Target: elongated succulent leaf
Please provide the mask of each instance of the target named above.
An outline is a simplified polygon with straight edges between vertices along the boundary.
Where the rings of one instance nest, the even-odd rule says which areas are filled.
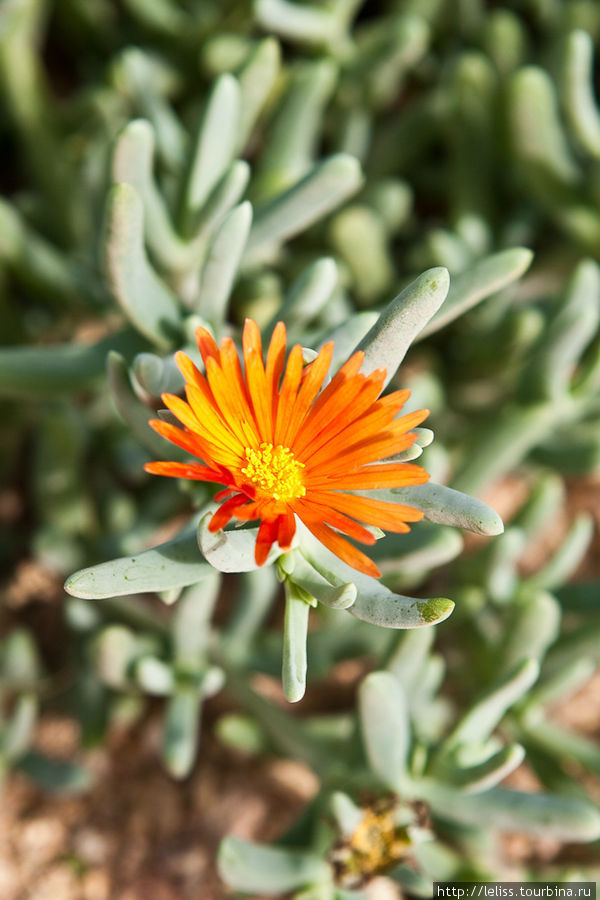
[[[299,329],[317,315],[332,295],[338,280],[338,268],[334,259],[330,257],[325,257],[317,260],[302,271],[287,293],[283,305],[271,322],[272,328],[278,320],[284,321],[287,327],[292,330]]]
[[[259,568],[255,561],[255,546],[259,528],[237,529],[213,533],[208,530],[208,526],[212,513],[208,513],[201,520],[198,529],[197,541],[204,557],[210,565],[222,572],[250,572]],[[266,563],[272,563],[282,552],[277,544],[273,544]]]
[[[420,333],[417,339],[426,337],[442,328],[469,310],[482,300],[505,287],[522,276],[532,263],[533,253],[528,248],[514,247],[484,258],[465,271],[452,276],[447,297],[442,307]]]
[[[12,397],[53,395],[58,392],[73,393],[90,386],[105,373],[106,360],[110,351],[129,354],[142,348],[143,340],[132,331],[122,331],[89,345],[60,344],[42,346],[4,347],[0,349],[0,396]]]
[[[352,583],[345,584],[334,588],[306,559],[301,553],[295,553],[293,571],[290,577],[292,581],[321,603],[332,608],[348,608],[355,602],[357,594],[356,586]]]
[[[11,716],[0,731],[0,756],[10,761],[17,760],[25,754],[32,740],[38,711],[38,704],[37,697],[33,694],[23,694],[17,699]]]
[[[337,37],[338,31],[338,22],[333,12],[322,7],[292,3],[287,0],[256,0],[255,13],[258,21],[263,28],[296,42],[321,45]]]
[[[199,551],[195,534],[187,533],[156,547],[133,556],[128,556],[80,570],[66,580],[65,589],[69,594],[86,599],[99,599],[145,592],[154,592],[194,584],[212,575],[212,570]]]
[[[572,130],[582,147],[596,160],[600,159],[600,111],[594,95],[594,46],[592,36],[585,31],[579,29],[571,32],[566,41],[563,81],[563,90],[564,108]]]
[[[364,621],[390,628],[411,628],[434,624],[442,621],[450,615],[454,607],[452,600],[441,598],[427,600],[408,597],[393,593],[376,579],[358,572],[340,560],[311,535],[302,523],[298,523],[298,529],[301,552],[318,572],[334,586],[339,587],[352,583],[357,588],[357,599],[350,609],[351,614]]]
[[[272,37],[268,37],[259,43],[238,74],[238,79],[241,95],[241,101],[236,148],[238,152],[243,150],[251,134],[255,123],[275,83],[281,67],[281,52],[278,42]]]
[[[476,795],[468,795],[433,782],[426,784],[420,783],[420,793],[431,806],[435,814],[448,820],[487,828],[491,825],[499,831],[507,830],[563,840],[592,841],[600,837],[600,811],[587,802],[562,796],[540,793],[525,793],[496,787]]]
[[[411,506],[423,512],[425,519],[436,524],[453,526],[479,534],[490,536],[501,534],[504,529],[502,519],[492,508],[482,501],[459,491],[445,486],[431,482],[420,485],[393,489],[383,492],[360,492],[377,499],[383,499]]]
[[[276,116],[271,129],[270,138],[260,158],[256,179],[255,196],[259,201],[286,189],[303,177],[312,165],[321,132],[324,108],[331,95],[335,83],[336,67],[330,59],[302,62],[291,71],[286,92],[278,106]]]
[[[151,410],[140,401],[132,387],[129,377],[127,365],[123,357],[119,354],[113,351],[108,355],[108,379],[111,392],[118,411],[137,439],[145,447],[153,454],[163,458],[165,454],[173,458],[181,459],[188,458],[175,448],[171,450],[169,444],[152,430],[148,423],[151,416]]]
[[[176,269],[185,265],[189,256],[188,248],[176,233],[163,200],[156,186],[153,175],[154,153],[154,132],[150,123],[142,118],[131,121],[123,130],[116,143],[112,163],[112,178],[115,183],[126,183],[134,187],[142,199],[144,208],[144,229],[148,244],[155,259],[168,268]]]
[[[496,785],[519,766],[525,757],[525,750],[520,744],[512,744],[500,749],[483,762],[467,768],[451,767],[444,770],[445,780],[459,787],[466,793],[477,793],[487,790]]]
[[[286,699],[291,702],[297,702],[304,696],[306,684],[307,660],[307,651],[306,647],[310,606],[292,583],[286,581],[286,601],[283,637],[282,683]]]
[[[23,772],[43,789],[55,793],[76,794],[89,789],[93,781],[90,771],[77,764],[67,760],[51,758],[35,751],[30,751],[19,760],[18,768]]]
[[[176,686],[167,706],[165,728],[163,740],[163,757],[168,770],[173,777],[179,779],[186,777],[191,770],[197,753],[201,705],[201,696],[196,686],[186,684]]]
[[[185,209],[188,221],[192,221],[231,162],[234,155],[240,121],[240,110],[241,100],[239,84],[231,74],[225,74],[217,80],[209,97],[197,138],[188,180]]]
[[[443,749],[447,752],[462,744],[486,740],[509,708],[521,697],[525,694],[538,677],[539,671],[539,664],[534,660],[529,659],[521,663],[514,672],[475,703],[458,724],[445,742]]]
[[[228,837],[222,842],[218,857],[219,874],[232,889],[263,894],[268,896],[296,890],[305,886],[327,880],[329,876],[329,866],[317,856],[310,853],[255,844],[233,837]]]
[[[227,303],[236,277],[239,264],[247,241],[252,219],[252,206],[246,201],[229,212],[217,230],[209,248],[200,277],[200,288],[193,305],[198,314],[210,322],[218,324],[225,318]]]
[[[363,742],[370,766],[384,784],[391,789],[400,792],[406,775],[406,764],[411,741],[409,713],[405,695],[401,685],[397,678],[389,672],[374,672],[367,676],[362,683],[359,690],[359,704]]]
[[[524,402],[542,402],[546,400],[556,400],[567,391],[574,370],[584,350],[597,330],[600,319],[600,269],[595,261],[585,258],[578,265],[567,283],[562,300],[552,315],[549,325],[542,333],[537,350],[533,354],[521,377],[520,395]]]
[[[265,206],[257,210],[248,243],[245,258],[247,262],[253,262],[263,254],[272,250],[330,212],[359,189],[362,181],[360,166],[357,160],[345,154],[338,154],[328,158],[314,166],[299,182],[274,198]]]
[[[365,357],[362,369],[367,374],[377,368],[386,367],[386,384],[389,382],[402,362],[407,351],[411,344],[445,300],[448,293],[450,282],[448,271],[441,266],[426,271],[402,291],[383,311],[375,324],[355,348],[364,351]]]
[[[558,114],[556,91],[548,73],[538,66],[527,66],[518,71],[512,78],[509,84],[508,105],[509,120],[515,152],[523,162],[564,185],[570,185],[577,181],[579,173],[570,151]]]
[[[105,264],[109,285],[115,297],[134,326],[144,335],[160,347],[170,348],[176,340],[181,328],[181,312],[177,299],[152,269],[146,255],[144,244],[144,214],[142,200],[137,191],[130,184],[122,183],[114,186],[109,193],[105,230]]]

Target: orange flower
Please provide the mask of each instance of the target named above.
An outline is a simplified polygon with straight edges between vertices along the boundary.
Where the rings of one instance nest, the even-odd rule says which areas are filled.
[[[208,524],[211,531],[222,529],[232,517],[240,521],[261,520],[254,553],[257,564],[262,566],[274,541],[284,551],[289,550],[295,533],[295,514],[318,539],[347,564],[370,576],[381,574],[372,560],[345,539],[340,532],[367,545],[376,542],[365,523],[396,532],[409,532],[408,522],[420,521],[423,513],[408,506],[368,498],[348,492],[399,487],[427,482],[429,475],[419,466],[397,462],[378,462],[408,449],[417,437],[409,431],[427,418],[427,409],[395,418],[411,392],[402,389],[380,398],[386,371],[380,368],[367,376],[359,372],[365,354],[357,351],[319,394],[332,359],[333,343],[326,344],[312,363],[303,367],[302,347],[294,345],[285,364],[286,329],[280,321],[274,330],[264,366],[259,326],[248,318],[243,333],[244,374],[233,340],[224,338],[219,349],[206,328],[197,328],[196,337],[206,369],[205,377],[184,352],[178,352],[175,359],[186,381],[186,402],[174,394],[163,394],[163,401],[181,423],[183,430],[158,419],[150,422],[154,430],[204,463],[150,462],[144,467],[149,473],[220,483],[226,487],[214,497],[222,503]]]

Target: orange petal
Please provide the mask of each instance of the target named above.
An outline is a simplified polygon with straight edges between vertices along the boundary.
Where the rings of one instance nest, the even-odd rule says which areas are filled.
[[[240,410],[238,397],[231,379],[226,379],[221,367],[210,357],[207,361],[207,371],[209,383],[224,419],[242,447],[258,447],[259,441],[255,423]]]
[[[286,336],[286,329],[283,322],[278,322],[273,331],[267,354],[265,372],[267,383],[267,388],[272,404],[271,410],[272,422],[275,423],[277,411],[277,404],[279,385],[285,362]]]
[[[332,409],[337,413],[343,404],[339,394],[341,388],[349,382],[353,382],[358,374],[364,358],[364,352],[358,351],[344,364],[321,393],[311,408],[302,430],[301,440],[302,444],[295,442],[298,449],[308,443],[312,434],[318,431],[322,423],[331,419]],[[360,379],[356,380],[357,387],[365,381],[365,375]]]
[[[255,548],[255,561],[258,566],[262,566],[266,561],[272,545],[277,540],[278,524],[277,519],[273,520],[263,520],[259,527]]]
[[[272,443],[273,435],[272,413],[273,409],[273,398],[270,393],[262,360],[254,347],[250,346],[244,350],[245,358],[246,378],[255,417],[261,441]]]
[[[287,509],[285,513],[281,514],[278,519],[278,544],[282,550],[289,550],[291,546],[296,530],[295,516],[291,509]]]
[[[328,478],[322,474],[317,475],[307,474],[305,481],[307,490],[359,490],[380,489],[407,486],[427,482],[430,476],[422,467],[405,463],[385,463],[370,465],[355,473],[343,474]]]
[[[366,464],[375,462],[395,455],[407,449],[414,444],[417,438],[417,433],[407,433],[396,434],[392,427],[377,435],[350,446],[336,454],[332,451],[331,458],[323,462],[317,467],[311,467],[312,472],[330,475],[354,471]]]
[[[313,500],[313,495],[312,493],[309,501],[297,501],[295,505],[298,508],[300,516],[304,512],[308,517],[313,518],[332,526],[338,530],[342,531],[350,537],[368,545],[373,545],[376,540],[372,533],[363,526],[347,516],[336,510],[332,506],[318,503]]]
[[[321,543],[337,556],[350,566],[365,574],[375,577],[379,577],[381,573],[373,561],[336,532],[323,523],[301,515],[302,520],[306,526]]]
[[[340,443],[344,446],[348,446],[370,436],[378,433],[390,424],[410,393],[407,389],[407,391],[399,391],[376,400],[366,411],[362,413],[362,408],[368,397],[361,398],[360,414],[358,418],[354,418],[350,423],[342,422],[340,429],[336,436],[337,440],[336,445],[330,437],[331,446],[336,446]]]
[[[302,376],[303,365],[302,350],[301,345],[295,345],[289,355],[281,389],[277,403],[277,410],[273,441],[274,445],[281,445],[285,434]]]
[[[208,525],[208,530],[212,532],[218,531],[225,527],[235,513],[237,508],[244,505],[247,500],[244,494],[236,493],[223,503],[216,511],[212,517]]]
[[[196,385],[189,383],[186,386],[186,395],[197,422],[194,431],[218,450],[219,454],[219,461],[227,459],[227,465],[237,465],[244,454],[244,445],[228,426],[223,419],[207,401],[205,395]]]
[[[330,395],[328,401],[322,404],[321,399],[333,382],[328,385],[312,406],[294,442],[294,453],[301,454],[305,448],[314,443],[317,438],[321,437],[326,429],[333,430],[331,426],[339,416],[340,429],[349,420],[349,413],[353,403],[360,393],[366,382],[366,376],[357,373],[341,382],[339,382],[335,392]]]
[[[250,395],[244,378],[237,350],[233,341],[229,338],[224,338],[221,344],[221,359],[223,374],[232,391],[232,399],[235,404],[240,421],[247,424],[242,428],[248,439],[246,445],[251,440],[251,446],[258,446],[255,441],[259,440],[259,431],[256,418],[252,412]]]
[[[373,373],[364,380],[358,393],[349,405],[343,406],[325,427],[313,439],[302,455],[302,461],[306,463],[310,460],[312,465],[317,465],[315,454],[327,445],[331,445],[324,454],[324,458],[329,457],[331,446],[339,447],[341,441],[345,447],[347,442],[342,437],[346,430],[351,424],[367,415],[374,404],[381,390],[385,376],[385,370],[381,369]]]
[[[309,408],[321,387],[330,365],[333,351],[333,341],[324,345],[319,354],[311,364],[309,373],[304,379],[293,406],[286,430],[281,441],[284,446],[291,446]]]
[[[198,386],[204,385],[207,382],[204,376],[187,354],[182,351],[178,351],[175,355],[175,361],[186,382],[194,383]]]
[[[388,531],[403,532],[410,530],[405,523],[420,521],[423,517],[423,513],[419,510],[401,504],[353,495],[335,492],[327,492],[311,491],[311,498],[324,505],[328,505],[365,523],[377,526]]]
[[[176,395],[164,393],[161,398],[166,407],[171,410],[178,420],[193,433],[202,434],[202,427],[192,408],[182,399]]]
[[[195,480],[224,483],[223,478],[223,473],[202,465],[179,463],[168,461],[147,462],[144,466],[145,471],[151,474]]]
[[[195,456],[199,457],[211,464],[215,462],[212,458],[211,449],[204,441],[195,434],[183,430],[169,423],[154,418],[147,423],[161,436]]]
[[[199,326],[195,332],[196,341],[206,367],[207,358],[214,358],[220,364],[220,354],[219,349],[214,339],[208,330],[202,326]]]

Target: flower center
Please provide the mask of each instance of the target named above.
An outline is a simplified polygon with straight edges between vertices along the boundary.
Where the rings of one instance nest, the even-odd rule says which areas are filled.
[[[247,465],[242,471],[246,478],[262,492],[268,495],[275,500],[288,501],[304,496],[306,492],[302,478],[302,471],[304,464],[296,460],[291,450],[281,445],[274,447],[272,443],[262,442],[258,450],[250,448],[245,449]]]

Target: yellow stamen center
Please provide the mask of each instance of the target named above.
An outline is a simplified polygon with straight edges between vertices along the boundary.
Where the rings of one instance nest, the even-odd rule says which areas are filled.
[[[255,487],[275,500],[288,501],[304,496],[306,492],[303,482],[302,475],[303,464],[296,460],[291,450],[281,445],[274,447],[272,443],[263,442],[257,450],[250,448],[244,449],[248,465],[241,471]]]

